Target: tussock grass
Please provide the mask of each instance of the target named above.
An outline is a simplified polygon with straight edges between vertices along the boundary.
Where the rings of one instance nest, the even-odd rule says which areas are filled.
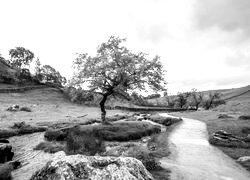
[[[159,133],[162,129],[158,126],[153,125],[149,123],[139,122],[130,122],[126,121],[128,122],[120,122],[114,123],[111,125],[104,125],[86,126],[82,126],[80,127],[80,131],[85,132],[91,134],[94,132],[97,132],[98,136],[103,138],[104,140],[111,141],[123,141],[136,140],[141,138],[145,136],[148,136],[155,133]]]
[[[92,129],[92,132],[86,131],[82,131],[77,127],[71,129],[66,139],[66,153],[69,154],[77,154],[94,155],[97,153],[103,152],[105,149],[103,141],[96,130]]]
[[[67,136],[67,132],[65,131],[60,130],[56,129],[49,129],[45,132],[44,136],[47,141],[64,141]]]
[[[45,152],[51,153],[55,153],[59,151],[61,151],[65,149],[65,146],[62,144],[54,142],[42,142],[38,144],[34,149],[35,150],[43,150]]]

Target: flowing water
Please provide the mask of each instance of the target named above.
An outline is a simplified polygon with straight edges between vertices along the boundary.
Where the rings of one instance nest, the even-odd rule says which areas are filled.
[[[233,160],[215,147],[210,145],[208,141],[208,137],[207,133],[206,124],[200,121],[191,119],[183,118],[183,122],[173,131],[169,137],[171,148],[175,153],[170,159],[166,158],[162,158],[161,161],[162,166],[166,168],[171,169],[172,173],[171,175],[171,179],[176,180],[250,180],[250,173],[244,169]],[[162,116],[169,116],[163,113]]]
[[[42,151],[33,150],[34,147],[38,144],[43,141],[44,133],[34,133],[32,134],[20,136],[16,136],[9,138],[10,144],[11,144],[13,148],[13,152],[15,153],[14,158],[14,160],[18,160],[22,163],[21,167],[16,170],[15,169],[12,173],[13,180],[26,180],[30,179],[30,178],[35,171],[43,167],[47,162],[53,158],[53,154],[45,153]]]

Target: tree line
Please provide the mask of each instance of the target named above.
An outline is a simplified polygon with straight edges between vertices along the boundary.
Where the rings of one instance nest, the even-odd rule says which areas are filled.
[[[0,59],[1,57],[2,62],[6,63],[9,67],[15,71],[15,73],[13,74],[1,74],[2,78],[5,83],[11,83],[26,84],[31,83],[31,82],[36,84],[45,83],[45,84],[50,83],[57,86],[63,86],[66,82],[66,78],[61,75],[59,71],[56,70],[56,69],[49,65],[41,65],[39,58],[36,58],[35,63],[35,69],[34,73],[31,73],[31,69],[30,66],[33,61],[34,63],[35,56],[33,52],[23,47],[17,47],[9,50],[9,57],[10,58],[6,59],[0,54]]]

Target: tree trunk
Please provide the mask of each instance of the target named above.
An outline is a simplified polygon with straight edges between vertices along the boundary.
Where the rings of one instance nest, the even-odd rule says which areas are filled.
[[[105,103],[107,99],[108,95],[107,93],[105,94],[104,94],[102,99],[100,103],[101,113],[101,118],[102,122],[106,122],[106,116]]]

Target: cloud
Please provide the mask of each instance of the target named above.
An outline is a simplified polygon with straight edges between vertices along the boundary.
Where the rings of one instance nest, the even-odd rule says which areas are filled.
[[[195,17],[197,25],[202,30],[211,28],[216,27],[224,31],[229,32],[234,32],[238,31],[248,38],[250,37],[250,20],[249,22],[250,16],[250,1],[248,0],[196,0],[195,7]]]
[[[238,85],[239,86],[248,85],[250,82],[249,77],[249,73],[247,76],[247,74],[245,75],[236,76],[220,79],[216,80],[216,86],[220,87],[224,87],[226,86],[231,87],[229,86],[233,87]]]
[[[145,40],[152,41],[150,42],[157,43],[161,41],[161,40],[167,36],[170,36],[169,32],[167,30],[166,25],[162,24],[152,24],[150,25],[142,26],[138,28],[138,35],[140,39]]]
[[[229,67],[240,68],[246,68],[246,70],[250,70],[250,54],[248,53],[241,52],[237,52],[232,55],[227,57],[225,61],[226,65],[231,66]]]

